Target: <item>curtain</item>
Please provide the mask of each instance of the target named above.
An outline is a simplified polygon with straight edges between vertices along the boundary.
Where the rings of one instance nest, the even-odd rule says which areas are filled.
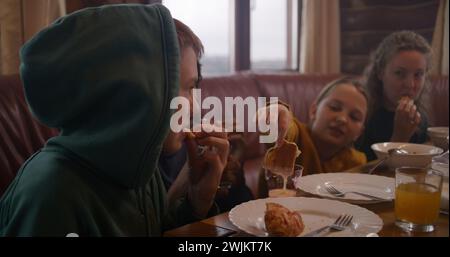
[[[340,73],[340,54],[341,50],[340,37],[340,20],[339,1],[319,0],[303,0],[301,37],[300,58],[300,73],[318,73],[327,74]]]
[[[65,0],[0,0],[0,74],[14,74],[18,73],[20,64],[19,55],[20,47],[36,33],[48,25],[59,17],[65,14]]]
[[[435,28],[432,41],[433,57],[433,68],[431,72],[434,75],[448,75],[448,62],[449,64],[448,55],[448,0],[441,0],[439,8],[437,15]]]
[[[441,73],[448,76],[449,74],[449,0],[445,0],[445,11],[444,32],[443,49],[442,62],[442,66]]]
[[[443,44],[444,28],[444,10],[445,0],[440,0],[439,8],[436,17],[434,32],[432,40],[431,45],[433,52],[432,71],[430,72],[434,75],[438,75],[441,73],[442,65]]]

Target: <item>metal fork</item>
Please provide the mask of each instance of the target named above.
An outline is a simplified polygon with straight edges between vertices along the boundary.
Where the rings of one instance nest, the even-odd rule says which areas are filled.
[[[329,225],[323,227],[308,233],[303,236],[306,237],[312,237],[316,236],[322,232],[323,231],[328,229],[328,232],[335,231],[342,231],[346,229],[350,224],[354,216],[350,215],[343,215],[345,214],[341,215],[335,220],[333,224]]]
[[[344,195],[348,193],[352,193],[363,196],[369,198],[373,200],[382,201],[388,201],[388,199],[383,198],[367,194],[359,192],[354,191],[342,192],[337,189],[331,185],[325,184],[325,188],[327,191],[329,193],[335,196],[340,197],[344,197]]]

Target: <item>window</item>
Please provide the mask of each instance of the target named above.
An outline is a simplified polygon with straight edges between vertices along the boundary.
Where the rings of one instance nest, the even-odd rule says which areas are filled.
[[[163,0],[162,3],[170,10],[173,17],[181,21],[190,27],[197,36],[201,39],[205,49],[205,53],[201,61],[202,65],[202,71],[205,76],[212,75],[226,74],[230,72],[230,38],[229,34],[230,28],[230,4],[229,0]]]
[[[201,39],[205,48],[205,54],[201,61],[203,65],[203,75],[222,75],[239,70],[245,70],[249,68],[256,70],[292,70],[298,68],[298,17],[300,0],[284,0],[278,1],[258,0],[164,0],[162,2],[171,12],[173,17],[178,19],[190,27]]]
[[[271,1],[263,0],[251,0],[250,4],[251,14],[251,68],[257,70],[276,70],[293,69],[297,68],[297,42],[298,0]]]

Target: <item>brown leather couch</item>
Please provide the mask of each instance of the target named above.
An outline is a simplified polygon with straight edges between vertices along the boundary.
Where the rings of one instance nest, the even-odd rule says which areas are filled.
[[[33,118],[26,104],[20,79],[18,75],[12,76],[0,76],[0,196],[11,181],[24,161],[44,145],[47,139],[57,134],[57,130],[48,128],[42,125]],[[248,96],[256,97],[261,96],[266,97],[275,96],[285,102],[290,104],[295,115],[300,121],[306,122],[308,118],[308,108],[324,85],[341,75],[302,75],[289,73],[285,74],[268,74],[240,73],[228,76],[206,78],[201,82],[202,98],[209,96],[216,96],[220,98],[240,96],[244,98]],[[257,194],[257,183],[262,157],[265,151],[265,146],[259,143],[257,133],[243,133],[247,144],[247,148],[244,159],[244,168],[246,183],[256,197]],[[448,77],[436,77],[432,79],[430,115],[429,121],[432,126],[448,126],[448,112],[449,108],[448,101]]]
[[[18,170],[25,160],[42,147],[49,138],[57,134],[57,130],[49,128],[41,124],[32,117],[24,97],[22,85],[18,75],[0,76],[0,197],[16,174]]]

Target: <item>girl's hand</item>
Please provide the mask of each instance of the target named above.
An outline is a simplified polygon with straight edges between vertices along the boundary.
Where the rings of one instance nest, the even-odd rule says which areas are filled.
[[[260,118],[266,117],[266,120],[261,122],[266,122],[266,123],[270,122],[270,120],[271,116],[275,115],[275,112],[278,107],[278,135],[276,143],[276,146],[281,146],[284,142],[284,138],[285,138],[293,118],[291,113],[287,107],[281,104],[271,104],[271,105],[264,107],[260,108],[257,112],[257,118],[258,124]],[[264,113],[266,113],[266,115],[260,115]]]

